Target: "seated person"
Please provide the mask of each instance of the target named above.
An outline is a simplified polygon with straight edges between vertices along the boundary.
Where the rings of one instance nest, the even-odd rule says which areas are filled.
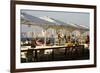
[[[73,46],[73,43],[70,41],[69,41],[64,45],[69,46]]]
[[[36,40],[34,38],[31,42],[31,47],[34,48],[36,47]]]

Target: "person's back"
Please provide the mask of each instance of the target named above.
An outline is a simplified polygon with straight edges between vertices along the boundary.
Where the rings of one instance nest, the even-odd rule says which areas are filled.
[[[36,47],[36,40],[35,39],[31,41],[31,47],[34,48]]]

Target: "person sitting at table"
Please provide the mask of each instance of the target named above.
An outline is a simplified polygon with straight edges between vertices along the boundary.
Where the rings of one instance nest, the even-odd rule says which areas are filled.
[[[46,44],[47,46],[52,45],[50,43],[50,39],[47,39]]]
[[[71,40],[71,38],[72,37],[68,36],[66,42],[66,44],[64,45],[69,46],[73,46],[73,44]]]
[[[58,37],[58,45],[62,44],[61,43],[61,40],[62,38],[60,33],[57,33]]]
[[[36,47],[36,40],[34,38],[31,42],[31,47],[34,48]]]
[[[89,35],[87,35],[85,41],[86,46],[87,44],[87,48],[89,48],[89,44],[90,40],[89,39]]]
[[[66,46],[73,46],[73,43],[70,41],[69,40],[66,44]]]
[[[34,60],[34,54],[32,49],[28,49],[26,55],[27,61],[29,62],[33,62]],[[33,48],[33,50],[36,46],[36,41],[37,40],[33,39],[31,41],[31,48]]]

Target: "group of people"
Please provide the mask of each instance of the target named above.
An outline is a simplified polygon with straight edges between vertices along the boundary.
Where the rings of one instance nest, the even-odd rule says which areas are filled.
[[[68,36],[64,35],[62,38],[59,33],[58,35],[57,33],[57,38],[53,38],[53,36],[51,40],[51,38],[47,38],[46,40],[46,44],[43,38],[35,38],[31,40],[27,40],[23,42],[26,43],[23,45],[27,44],[31,46],[31,47],[42,46],[45,44],[48,46],[49,44],[49,46],[56,45],[60,45],[63,43],[60,41],[63,41],[64,45],[72,46],[73,45],[87,44],[88,44],[89,47],[89,35],[85,36],[84,40],[80,37],[81,38],[74,36],[76,35],[68,35],[70,36],[66,35]],[[58,44],[55,44],[55,39],[59,40],[58,41]]]
[[[71,45],[76,45],[87,44],[89,48],[89,43],[90,39],[89,41],[89,35],[85,35],[84,37],[82,36],[76,36],[72,34],[73,35],[66,35],[60,36],[62,35],[58,33],[58,38],[57,36],[58,41],[58,45],[61,45],[63,43],[60,41],[63,41],[64,45],[73,46]]]

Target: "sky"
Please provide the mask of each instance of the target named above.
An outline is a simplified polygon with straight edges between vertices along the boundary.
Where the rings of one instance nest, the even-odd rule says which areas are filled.
[[[23,9],[25,10],[21,10],[21,12],[24,12],[33,16],[40,17],[48,16],[49,17],[62,21],[66,23],[69,23],[83,25],[89,27],[89,25],[90,21],[89,23],[90,18],[90,14],[85,12],[84,13],[82,12],[72,12],[58,11],[48,11],[44,10],[46,11],[40,10],[42,11],[38,10],[27,10]]]

